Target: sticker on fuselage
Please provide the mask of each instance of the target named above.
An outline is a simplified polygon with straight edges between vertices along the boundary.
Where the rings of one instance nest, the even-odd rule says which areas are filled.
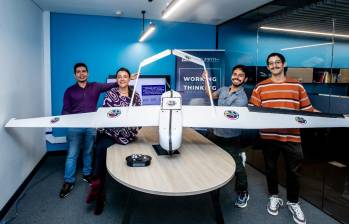
[[[224,110],[224,117],[225,115],[228,119],[232,120],[236,120],[239,119],[239,114],[235,111],[230,110],[226,110],[225,112]]]
[[[52,124],[58,122],[60,120],[59,117],[55,117],[50,120],[50,121]]]
[[[307,122],[304,118],[300,117],[295,117],[295,119],[298,123],[302,124],[306,124]]]
[[[119,116],[120,114],[121,116],[121,110],[117,109],[112,109],[114,110],[110,110],[107,114],[108,118],[115,118]]]
[[[167,106],[172,107],[176,105],[177,104],[175,100],[168,100],[167,102]]]

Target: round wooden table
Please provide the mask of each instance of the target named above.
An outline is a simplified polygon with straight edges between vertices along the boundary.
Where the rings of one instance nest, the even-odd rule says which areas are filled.
[[[122,184],[132,189],[143,192],[157,195],[172,196],[185,196],[213,192],[212,197],[215,209],[217,221],[223,223],[223,218],[219,204],[219,189],[231,180],[235,171],[235,163],[232,157],[222,149],[197,132],[190,128],[183,128],[182,146],[179,150],[181,154],[169,155],[157,155],[152,146],[159,143],[158,127],[143,127],[140,132],[136,141],[128,145],[120,145],[116,144],[108,148],[107,155],[107,167],[108,171],[113,178]],[[151,165],[146,167],[127,167],[125,158],[132,154],[144,154],[152,156]]]

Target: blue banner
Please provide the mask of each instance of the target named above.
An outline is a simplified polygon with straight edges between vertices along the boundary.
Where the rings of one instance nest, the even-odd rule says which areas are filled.
[[[181,58],[177,57],[176,60],[176,91],[180,92],[182,96],[182,103],[185,105],[210,105],[209,97],[205,94],[204,85],[204,80],[202,79],[203,67]],[[225,50],[182,50],[185,52],[193,55],[202,59],[205,63],[210,79],[210,84],[214,92],[224,84],[225,66]]]

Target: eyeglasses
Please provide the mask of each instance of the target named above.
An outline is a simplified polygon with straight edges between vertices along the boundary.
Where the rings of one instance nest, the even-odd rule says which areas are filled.
[[[283,64],[282,63],[282,61],[280,60],[278,60],[274,62],[268,62],[268,66],[277,65]]]

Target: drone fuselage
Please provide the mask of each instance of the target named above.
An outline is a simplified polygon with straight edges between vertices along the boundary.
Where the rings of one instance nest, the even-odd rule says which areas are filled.
[[[181,99],[181,95],[177,92],[171,90],[171,91],[166,92],[162,95],[161,100],[161,107],[159,121],[159,138],[160,146],[171,154],[175,150],[180,148],[182,140],[182,120]]]

